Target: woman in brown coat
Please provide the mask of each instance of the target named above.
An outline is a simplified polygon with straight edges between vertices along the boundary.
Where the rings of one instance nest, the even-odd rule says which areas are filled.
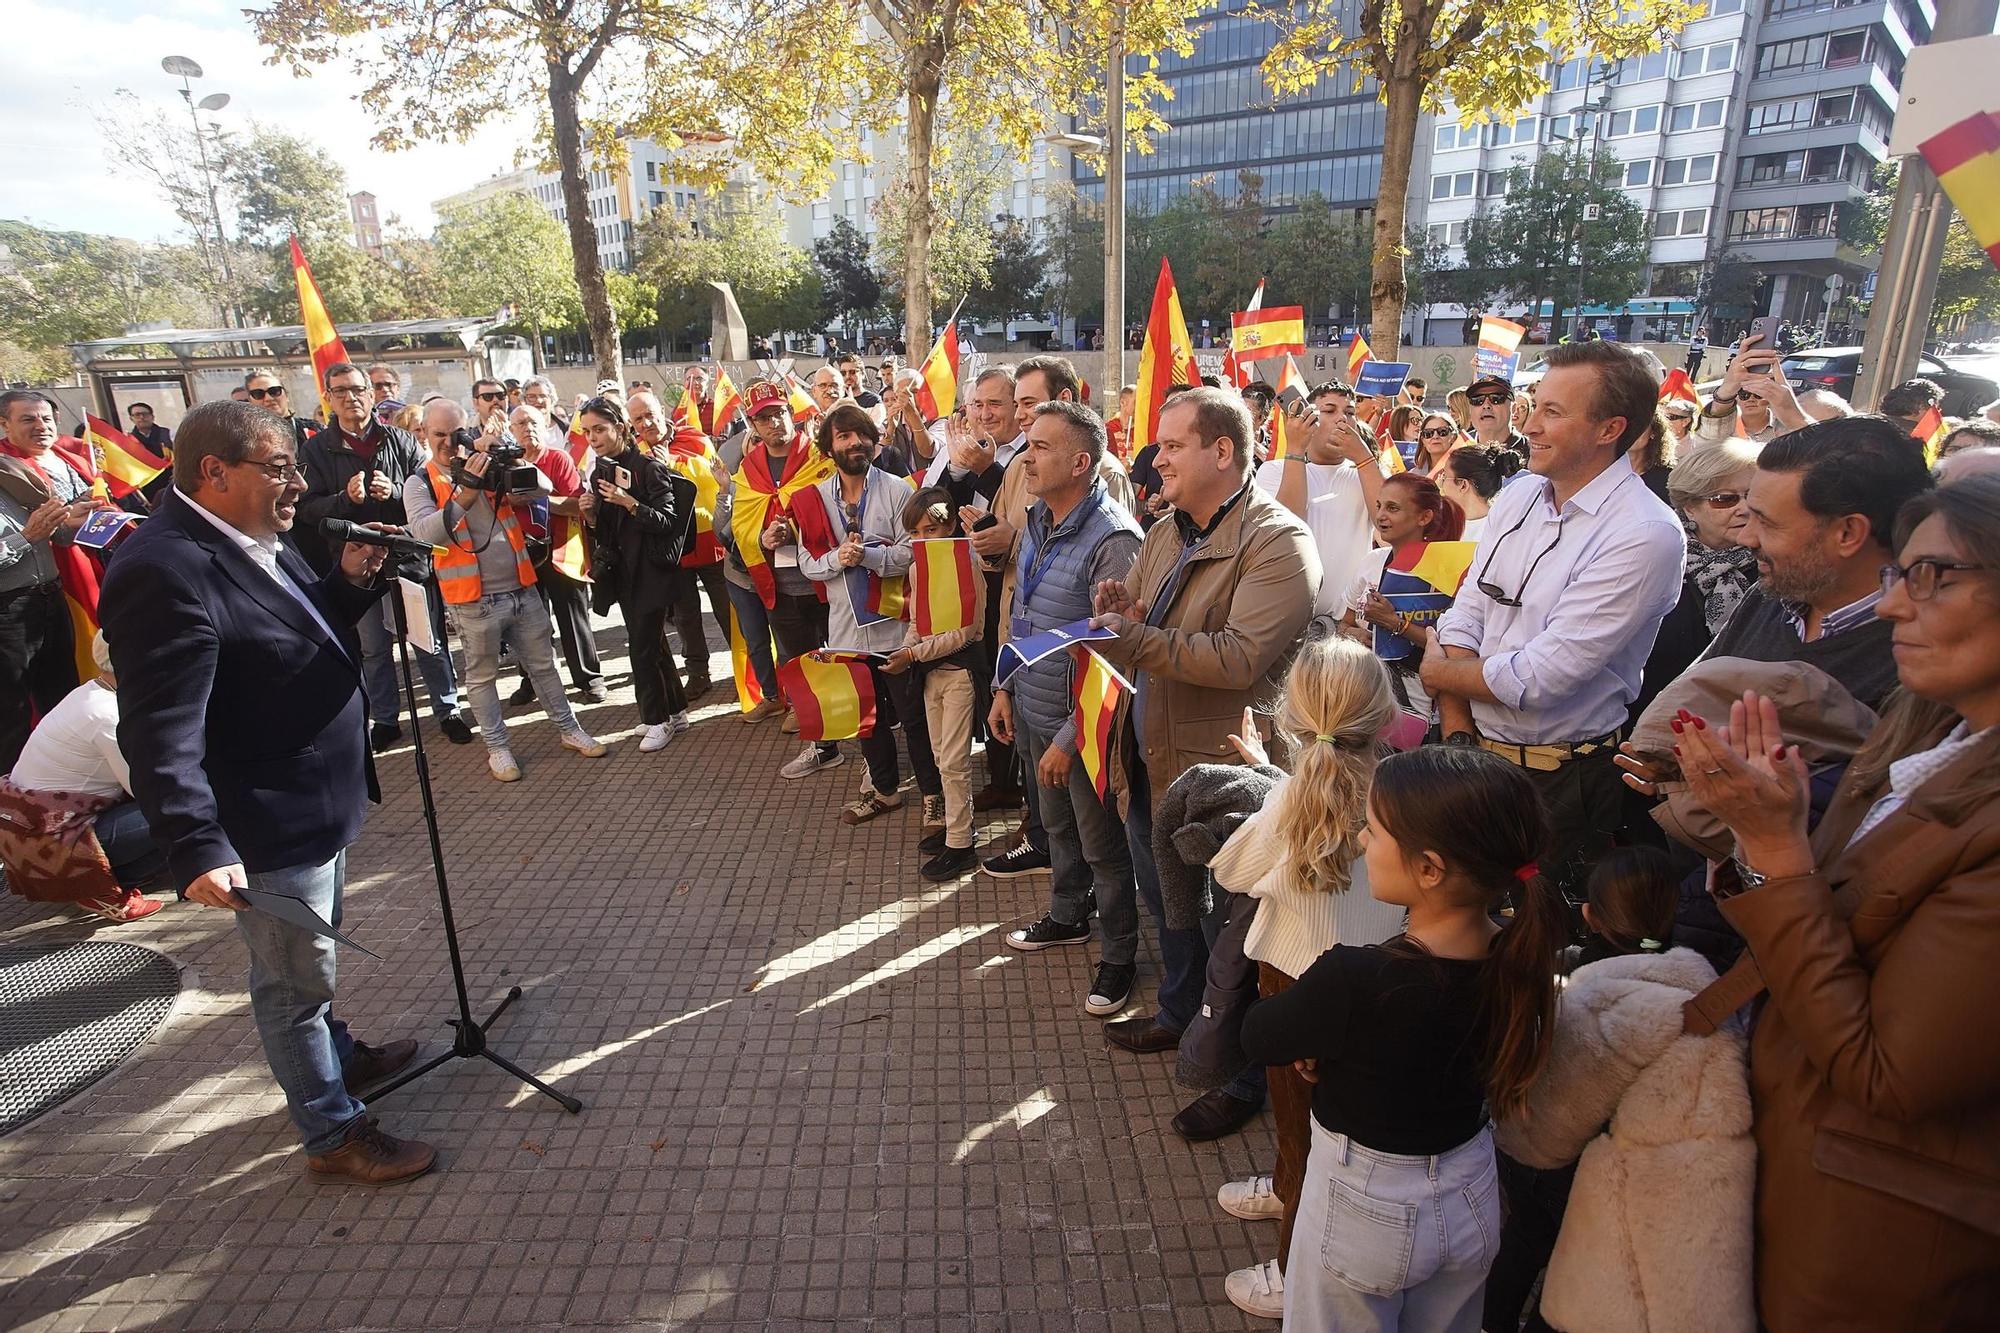
[[[1880,616],[1892,621],[1901,690],[1809,840],[1805,767],[1779,733],[1775,708],[1753,693],[1732,707],[1728,726],[1684,715],[1678,724],[1682,773],[1706,808],[1727,812],[1740,857],[1714,874],[1722,912],[1748,942],[1750,958],[1689,1005],[1689,1028],[1700,1030],[1760,990],[1768,991],[1751,1040],[1751,1078],[1758,1152],[1757,1279],[1760,1316],[1773,1333],[1839,1330],[1967,1330],[2000,1327],[2000,798],[2000,479],[1982,476],[1913,499],[1899,521],[1899,563],[1885,568]]]

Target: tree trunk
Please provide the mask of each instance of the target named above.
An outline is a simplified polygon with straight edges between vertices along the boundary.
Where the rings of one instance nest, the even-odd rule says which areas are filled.
[[[577,82],[568,67],[556,60],[546,61],[553,135],[576,277],[599,379],[624,383],[620,341],[598,252],[595,225],[590,215],[579,120]]]
[[[931,167],[936,112],[944,51],[941,43],[926,43],[913,48],[908,58],[907,121],[905,135],[908,192],[907,231],[904,247],[904,306],[907,364],[920,366],[929,353],[931,332],[930,263],[933,211]]]
[[[531,324],[531,362],[534,373],[541,374],[546,370],[545,346],[541,327],[538,321]]]
[[[1374,212],[1371,281],[1371,345],[1377,359],[1394,360],[1398,353],[1407,289],[1403,252],[1406,220],[1406,202],[1421,106],[1422,86],[1414,64],[1414,54],[1397,53],[1397,68],[1387,83],[1382,164],[1378,197]]]

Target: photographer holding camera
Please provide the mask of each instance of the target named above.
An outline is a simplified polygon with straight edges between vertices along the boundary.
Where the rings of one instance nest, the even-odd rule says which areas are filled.
[[[679,562],[692,527],[695,485],[639,449],[621,402],[602,395],[584,401],[577,415],[596,456],[586,491],[578,500],[585,522],[591,526],[594,610],[604,615],[615,600],[626,626],[633,682],[645,732],[639,747],[642,753],[658,752],[689,727],[687,699],[665,635],[667,617],[674,604]]]
[[[338,554],[320,534],[320,523],[327,518],[402,526],[405,521],[404,486],[410,477],[421,474],[425,453],[414,436],[376,419],[368,375],[349,362],[330,365],[324,376],[325,395],[332,406],[333,424],[307,440],[298,452],[306,486],[291,538],[318,574],[326,575]],[[378,752],[401,737],[399,694],[392,648],[394,635],[386,603],[371,610],[357,623],[373,748]],[[439,653],[415,651],[441,730],[454,744],[470,743],[473,732],[459,715],[457,686],[445,644],[443,612],[434,588],[426,596]],[[412,582],[430,583],[431,562],[421,556],[400,556],[392,572]]]
[[[556,665],[551,622],[537,587],[514,497],[529,498],[547,488],[541,471],[522,461],[521,445],[506,437],[497,412],[484,433],[465,428],[463,409],[448,399],[436,399],[426,406],[422,422],[431,456],[424,469],[406,481],[403,494],[410,534],[441,549],[435,558],[437,581],[465,649],[467,689],[494,779],[504,782],[518,781],[521,771],[510,750],[497,685],[502,639],[511,644],[545,710],[558,727],[562,745],[592,759],[604,755],[607,748],[584,731],[564,695]]]

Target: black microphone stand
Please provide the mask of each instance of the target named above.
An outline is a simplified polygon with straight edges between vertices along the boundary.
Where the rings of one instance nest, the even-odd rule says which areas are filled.
[[[482,1023],[473,1019],[449,891],[429,768],[422,734],[405,610],[399,584],[392,584],[388,596],[392,607],[405,699],[410,712],[417,774],[458,1007],[458,1018],[447,1020],[456,1033],[451,1049],[370,1092],[371,1103],[455,1059],[485,1059],[559,1104],[572,1115],[581,1111],[583,1105],[579,1099],[562,1093],[494,1051],[487,1042],[487,1030],[523,993],[519,985],[511,986],[500,1004]],[[383,573],[393,578],[393,565]]]

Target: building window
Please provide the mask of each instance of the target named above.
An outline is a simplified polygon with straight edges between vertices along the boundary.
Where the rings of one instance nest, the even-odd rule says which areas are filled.
[[[1654,232],[1655,238],[1664,239],[1679,237],[1700,236],[1706,233],[1709,209],[1704,208],[1662,211],[1656,215]]]
[[[1507,170],[1482,172],[1480,194],[1484,197],[1500,197],[1507,193],[1510,181],[1511,172]]]
[[[1626,84],[1666,77],[1668,70],[1668,53],[1661,51],[1628,57],[1620,60],[1608,82]]]
[[[652,182],[656,181],[656,164],[653,160],[648,160],[645,165],[646,169],[646,177],[647,181]]]
[[[1468,225],[1465,221],[1439,224],[1430,224],[1427,229],[1427,240],[1433,245],[1454,246],[1464,244]]]
[[[1654,161],[1649,158],[1625,162],[1623,188],[1636,188],[1648,186],[1652,183]]]
[[[1743,0],[1710,0],[1705,17],[1718,17],[1736,14],[1742,12],[1745,6]]]
[[[1471,171],[1446,175],[1434,176],[1431,183],[1431,200],[1441,200],[1472,197],[1477,173]]]
[[[1728,232],[1729,239],[1738,241],[1800,239],[1822,239],[1834,235],[1835,214],[1833,205],[1824,203],[1737,211],[1731,214]]]
[[[1435,152],[1446,152],[1479,146],[1481,127],[1477,125],[1461,126],[1453,122],[1438,125],[1435,134]]]
[[[1664,186],[1705,183],[1714,180],[1717,158],[1713,153],[1682,158],[1668,159],[1662,165],[1660,184]]]
[[[1731,70],[1734,66],[1737,45],[1733,40],[1709,45],[1685,49],[1679,53],[1678,76],[1684,78]]]
[[[1860,64],[1868,54],[1867,32],[1863,31],[1851,31],[1830,36],[1827,40],[1824,67],[1829,69],[1848,67]]]
[[[1522,116],[1511,126],[1495,122],[1487,127],[1489,147],[1497,148],[1533,144],[1538,141],[1540,121],[1536,115]]]
[[[1713,128],[1721,125],[1725,106],[1725,99],[1711,99],[1672,108],[1669,129],[1674,132]]]
[[[1660,117],[1660,106],[1654,105],[1613,111],[1604,119],[1602,133],[1604,138],[1619,138],[1658,132]]]

